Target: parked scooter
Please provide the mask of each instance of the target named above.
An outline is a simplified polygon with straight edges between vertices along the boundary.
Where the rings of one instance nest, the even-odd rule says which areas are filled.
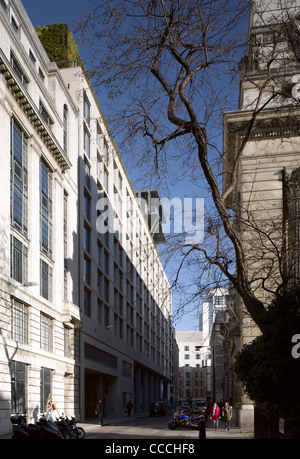
[[[195,414],[191,412],[192,413],[187,413],[182,410],[177,410],[173,415],[173,419],[168,422],[168,429],[173,430],[180,427],[187,428],[194,428],[198,429],[199,427],[200,414],[199,413]]]
[[[10,419],[13,426],[13,433],[12,438],[15,439],[62,439],[64,438],[55,422],[41,418],[40,421],[35,424],[26,424],[26,416],[22,414],[18,414],[16,415],[12,415]]]

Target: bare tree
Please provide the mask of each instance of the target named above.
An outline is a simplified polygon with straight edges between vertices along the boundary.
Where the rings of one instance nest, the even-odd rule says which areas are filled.
[[[225,151],[213,140],[221,121],[224,108],[231,108],[232,98],[231,82],[235,82],[237,65],[247,45],[252,58],[243,65],[261,65],[262,59],[255,61],[259,49],[250,49],[251,43],[247,42],[248,15],[251,2],[219,0],[114,0],[107,2],[95,2],[95,10],[83,18],[76,28],[91,49],[90,75],[95,85],[104,85],[118,109],[113,112],[112,129],[116,137],[120,136],[122,152],[127,150],[140,167],[151,165],[158,181],[167,178],[170,163],[175,161],[182,177],[205,181],[216,212],[206,216],[205,239],[201,244],[186,244],[182,241],[170,240],[169,252],[181,251],[181,267],[185,261],[197,268],[201,278],[200,264],[205,270],[207,262],[212,270],[216,268],[236,290],[241,297],[249,314],[262,331],[264,327],[262,317],[265,310],[264,298],[258,293],[261,287],[271,294],[287,285],[286,255],[282,235],[284,223],[266,217],[264,222],[248,207],[244,208],[236,201],[234,210],[227,202],[236,189],[239,170],[239,160],[249,139],[262,118],[264,110],[276,101],[281,102],[286,88],[285,75],[275,77],[272,71],[282,57],[282,35],[278,34],[269,46],[264,48],[264,63],[260,79],[248,77],[256,92],[249,108],[249,115],[243,126],[243,136],[235,151]],[[223,171],[224,154],[227,165],[230,154],[235,158]],[[297,43],[289,42],[297,49]],[[264,272],[260,269],[264,260]],[[283,31],[287,37],[288,27]]]

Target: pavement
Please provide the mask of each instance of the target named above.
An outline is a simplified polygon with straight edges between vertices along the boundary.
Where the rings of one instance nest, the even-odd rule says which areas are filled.
[[[147,414],[133,414],[129,417],[125,415],[117,417],[104,418],[104,424],[102,428],[98,425],[97,419],[88,419],[83,422],[78,422],[78,426],[80,426],[86,431],[86,439],[94,438],[101,428],[101,437],[104,438],[103,436],[105,427],[109,427],[108,431],[113,432],[113,426],[119,427],[122,426],[127,425],[132,427],[132,432],[137,431],[141,425]],[[254,439],[254,433],[250,431],[242,431],[241,429],[234,427],[228,431],[223,427],[224,423],[220,422],[220,426],[219,430],[214,430],[210,420],[207,420],[205,424],[206,429],[205,430],[206,439]],[[198,439],[198,432],[185,430],[169,431],[167,428],[162,436],[157,436],[156,439],[169,437],[169,440],[173,432],[176,432],[184,438],[191,438]],[[11,439],[12,433],[4,435],[0,435],[0,439]],[[177,434],[175,439],[178,439]]]

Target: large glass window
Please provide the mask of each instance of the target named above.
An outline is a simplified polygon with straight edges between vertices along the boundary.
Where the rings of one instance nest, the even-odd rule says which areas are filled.
[[[26,366],[24,363],[12,361],[11,364],[11,413],[14,414],[20,413],[22,414],[26,414]]]
[[[41,247],[41,251],[46,254],[50,257],[52,256],[52,180],[50,170],[46,164],[42,159],[40,167],[40,174],[41,179],[40,184],[40,226],[41,224],[40,233],[41,238],[40,243]]]
[[[41,314],[40,329],[40,343],[41,349],[50,352],[54,351],[53,350],[53,321],[50,317],[46,316],[43,314]]]
[[[85,120],[88,125],[90,124],[90,104],[88,100],[87,96],[84,92],[83,109],[83,115]]]
[[[50,301],[52,301],[52,269],[44,260],[40,260],[40,295],[44,298]]]
[[[40,411],[42,412],[46,411],[47,407],[47,403],[52,393],[52,374],[51,369],[45,368],[41,368],[40,377]]]
[[[63,111],[63,148],[65,153],[67,154],[68,152],[68,109],[66,104],[64,104]]]
[[[11,124],[11,224],[23,234],[27,237],[27,205],[28,189],[27,166],[27,139],[23,131],[15,120],[12,117]]]
[[[11,236],[11,277],[17,281],[17,282],[24,283],[27,281],[27,276],[28,254],[27,247],[23,245],[23,243],[13,236]]]
[[[15,299],[12,299],[11,316],[11,327],[12,339],[20,343],[28,344],[28,307],[24,304],[20,302]]]

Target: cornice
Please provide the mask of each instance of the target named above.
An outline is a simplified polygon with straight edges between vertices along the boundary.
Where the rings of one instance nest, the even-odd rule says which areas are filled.
[[[71,162],[65,154],[58,141],[43,119],[38,109],[25,88],[24,87],[19,80],[14,70],[8,61],[2,50],[0,48],[0,72],[5,79],[8,88],[21,108],[24,112],[41,139],[56,161],[63,171],[71,167]]]

